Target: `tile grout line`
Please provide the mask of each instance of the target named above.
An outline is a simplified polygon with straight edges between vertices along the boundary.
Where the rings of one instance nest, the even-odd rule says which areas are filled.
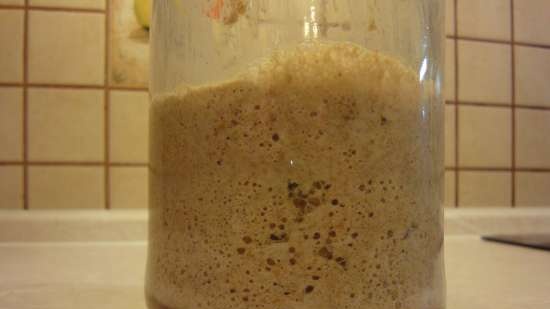
[[[511,104],[504,103],[488,102],[484,102],[464,101],[456,102],[451,100],[447,100],[444,104],[450,105],[473,106],[487,107],[494,108],[512,108]],[[550,110],[550,106],[534,105],[518,105],[516,101],[514,108],[517,109],[521,109],[542,110]]]
[[[58,84],[38,83],[26,83],[26,86],[32,88],[55,88],[62,89],[66,88],[71,89],[104,89],[104,86],[99,85],[79,84]]]
[[[514,43],[513,41],[514,46],[518,46],[535,48],[544,49],[550,49],[550,45],[547,44],[535,43],[524,42],[518,41],[514,39]]]
[[[544,110],[542,111],[550,110],[550,106],[546,106],[530,105],[517,105],[517,99],[515,103],[514,109],[520,109],[537,110]]]
[[[23,43],[23,129],[22,127],[23,135],[23,139],[22,143],[23,151],[23,210],[29,210],[29,187],[28,156],[28,134],[29,136],[28,127],[28,89],[27,85],[28,81],[28,66],[29,32],[29,12],[28,8],[29,4],[29,0],[25,0],[24,5],[24,15],[23,36],[24,34]]]
[[[498,108],[511,108],[510,104],[503,103],[487,102],[482,102],[464,101],[460,102],[448,101],[450,102],[445,102],[450,105],[471,106],[487,107]]]
[[[466,41],[471,41],[483,43],[487,43],[500,44],[507,45],[512,44],[516,46],[520,46],[536,48],[545,49],[550,49],[550,45],[546,44],[538,43],[533,43],[518,41],[516,40],[512,41],[496,39],[484,38],[480,38],[464,36],[450,35],[446,35],[446,38],[451,39],[458,39]]]
[[[506,40],[495,39],[485,38],[481,38],[465,36],[455,35],[449,35],[451,36],[447,36],[447,38],[458,39],[468,41],[481,42],[486,43],[505,44],[510,44],[510,42]]]
[[[25,9],[25,5],[16,5],[4,4],[0,4],[0,9],[7,10],[23,10]]]
[[[72,89],[91,89],[102,90],[106,88],[104,85],[80,84],[66,84],[58,83],[60,84],[37,83],[26,83],[29,88],[54,88],[61,89],[65,88]],[[149,88],[144,87],[120,86],[108,86],[107,88],[110,90],[133,91],[138,91],[147,92]],[[25,83],[12,82],[0,82],[0,87],[24,87]]]
[[[101,9],[85,8],[75,8],[67,7],[45,6],[33,6],[26,3],[23,5],[16,5],[0,4],[0,9],[25,9],[37,11],[54,11],[63,12],[86,13],[98,13],[102,14],[106,11]]]
[[[0,161],[0,166],[17,166],[25,164],[29,166],[82,166],[103,166],[105,165],[104,161],[29,161],[25,162],[21,161]],[[149,163],[143,162],[110,162],[108,166],[123,167],[147,167]]]
[[[511,166],[512,170],[511,175],[511,207],[514,208],[516,207],[516,107],[516,93],[515,89],[516,85],[516,78],[515,55],[515,48],[514,41],[515,43],[514,8],[514,0],[510,0],[510,34],[511,42],[510,40],[511,54]]]
[[[65,89],[83,89],[104,90],[106,87],[99,85],[73,84],[54,84],[32,83],[27,83],[27,88],[42,88]],[[485,102],[445,100],[445,104],[450,105],[478,106],[500,108],[511,108],[512,104],[497,102]],[[110,86],[107,88],[111,91],[124,91],[149,92],[147,87],[116,86]],[[522,109],[550,110],[550,105],[528,105],[524,104],[518,105],[516,101],[515,109]],[[25,83],[9,82],[0,82],[0,88],[17,87],[23,87]]]
[[[512,104],[510,103],[485,102],[464,101],[456,102],[452,100],[447,100],[444,104],[451,105],[474,106],[490,107],[495,108],[507,108],[512,109]],[[550,110],[550,106],[536,105],[518,105],[516,101],[515,109],[520,109],[543,110]]]
[[[20,161],[0,161],[0,166],[21,166],[25,164],[29,166],[77,166],[81,167],[92,166],[103,166],[105,165],[104,161],[30,161],[26,162]],[[490,166],[479,167],[471,166],[464,166],[460,167],[452,166],[446,166],[443,168],[447,171],[468,171],[489,172],[494,171],[511,172],[513,168]],[[147,167],[149,166],[147,162],[110,162],[109,167]],[[515,167],[516,172],[537,172],[550,173],[550,167]]]
[[[108,86],[109,90],[129,91],[136,91],[147,92],[149,91],[148,87],[140,87],[122,86]]]
[[[454,74],[455,82],[455,92],[454,94],[455,102],[459,102],[459,70],[458,39],[453,39],[454,55],[454,60],[455,70]],[[455,129],[455,167],[459,168],[459,105],[455,105]],[[457,208],[459,207],[459,173],[457,169],[454,174],[455,182],[454,191],[455,189],[455,194],[454,207]],[[458,33],[458,0],[453,0],[454,10],[453,15],[454,13],[454,34],[457,35]]]
[[[99,85],[73,84],[55,84],[33,83],[27,83],[27,88],[42,88],[65,89],[83,89],[104,90],[106,87]],[[445,100],[445,104],[450,105],[476,106],[496,108],[511,108],[512,104],[497,102],[485,102],[465,101]],[[110,86],[107,88],[111,91],[124,91],[147,92],[149,88],[145,87],[117,86]],[[550,105],[518,105],[516,101],[515,109],[520,109],[545,110],[550,110]],[[23,87],[25,83],[9,82],[0,82],[0,88],[19,87]]]
[[[104,65],[104,197],[105,209],[111,209],[110,174],[110,101],[109,80],[110,38],[110,0],[105,0],[105,36]]]
[[[82,13],[92,13],[103,14],[107,11],[101,9],[85,8],[79,8],[61,7],[57,7],[43,6],[45,7],[39,6],[28,6],[29,11],[30,10],[39,11],[52,11],[61,12]]]
[[[42,88],[65,89],[84,89],[103,90],[106,88],[100,85],[74,84],[55,84],[33,83],[27,83],[27,88]],[[465,101],[445,100],[445,104],[450,105],[479,106],[497,108],[512,108],[512,104],[497,102],[487,102]],[[149,88],[145,87],[117,86],[109,86],[107,88],[111,91],[124,91],[147,92]],[[540,105],[528,105],[524,104],[520,105],[516,102],[515,109],[522,109],[545,110],[550,110],[550,105],[546,104],[547,105],[538,104]],[[23,83],[9,82],[0,82],[0,88],[17,87],[22,87],[26,85]]]
[[[105,166],[104,161],[30,161],[26,162],[20,161],[0,161],[0,166],[21,166],[25,165],[32,166],[70,166],[74,167],[99,166]],[[115,167],[147,167],[149,163],[143,162],[110,162],[108,166]]]
[[[511,172],[512,170],[511,168],[503,167],[490,167],[488,166],[482,167],[464,166],[462,167],[445,167],[445,170],[450,171],[463,171],[486,172]],[[548,168],[529,168],[525,167],[527,168],[516,168],[516,171],[521,172],[531,172],[550,173],[550,167]]]

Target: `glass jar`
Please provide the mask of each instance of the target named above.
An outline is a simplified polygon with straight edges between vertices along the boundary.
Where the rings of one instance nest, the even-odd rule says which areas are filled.
[[[444,287],[442,202],[443,116],[442,87],[443,0],[155,0],[152,31],[150,159],[150,217],[146,293],[149,309],[232,308],[351,309],[356,308],[441,309],[445,307]]]

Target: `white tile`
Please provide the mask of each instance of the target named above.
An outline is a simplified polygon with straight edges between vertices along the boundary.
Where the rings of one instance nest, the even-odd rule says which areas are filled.
[[[25,2],[25,0],[0,0],[0,5],[6,5],[13,6],[11,5],[20,6],[24,6]]]
[[[115,209],[118,208],[147,208],[148,204],[148,167],[112,167],[110,171],[111,179],[111,207]]]
[[[549,33],[550,25],[550,1],[546,0],[522,0],[518,1],[514,1],[514,15],[515,37],[515,41],[538,44],[550,44],[550,37]]]
[[[516,101],[518,105],[529,105],[546,106],[550,107],[550,49],[535,48],[529,47],[517,46],[515,50],[516,64]]]
[[[28,108],[29,148],[29,159],[35,161],[102,161],[104,157],[104,90],[40,89],[29,89]]]
[[[23,10],[13,10],[0,10],[0,82],[23,82],[23,36],[24,15]]]
[[[0,166],[0,209],[9,208],[16,208],[20,209],[23,208],[23,166]]]
[[[455,207],[456,188],[455,181],[455,176],[456,172],[454,171],[445,171],[445,181],[444,192],[445,190],[444,197],[444,207],[452,208]]]
[[[458,35],[467,37],[502,40],[510,40],[511,36],[511,13],[510,0],[458,0]]]
[[[66,8],[82,8],[101,9],[105,9],[106,0],[29,0],[29,4],[33,6],[47,7]],[[108,0],[106,1],[112,1]]]
[[[446,11],[445,14],[446,18],[445,23],[445,33],[448,35],[453,35],[455,34],[455,30],[454,1],[456,0],[445,0],[445,7]]]
[[[0,0],[0,5],[24,5],[24,0]]]
[[[459,58],[459,91],[458,96],[460,101],[465,101],[491,103],[511,103],[511,49],[510,45],[458,40]]]
[[[525,206],[539,206],[550,207],[550,173],[532,172],[516,172],[516,201],[518,207]]]
[[[456,156],[455,152],[456,146],[456,139],[455,132],[456,134],[455,125],[455,119],[456,107],[453,105],[446,105],[445,108],[445,167],[454,167],[456,164],[455,160]]]
[[[68,166],[31,166],[29,169],[29,209],[53,209],[60,208],[67,209],[90,208],[103,208],[105,204],[104,201],[104,168],[101,166],[97,167],[93,166],[76,167]]]
[[[516,155],[518,167],[539,168],[550,168],[550,111],[517,109],[516,114]]]
[[[29,14],[29,81],[33,83],[76,84],[84,84],[103,85],[105,78],[105,15],[96,13],[53,11],[39,11],[31,10]]]
[[[459,207],[511,207],[511,172],[487,172],[469,171],[465,172],[461,171],[459,175]]]
[[[149,98],[147,92],[129,91],[112,91],[110,102],[110,139],[111,162],[134,162],[143,163],[148,161],[148,150]]]
[[[23,93],[21,88],[4,87],[0,89],[0,160],[11,161],[22,161],[23,123]]]
[[[445,100],[452,101],[456,101],[456,93],[455,82],[456,78],[455,61],[455,39],[446,39],[445,68],[445,89],[444,94]]]
[[[476,167],[511,167],[511,154],[512,150],[511,145],[511,110],[507,108],[484,107],[470,106],[461,106],[459,109],[459,166]]]

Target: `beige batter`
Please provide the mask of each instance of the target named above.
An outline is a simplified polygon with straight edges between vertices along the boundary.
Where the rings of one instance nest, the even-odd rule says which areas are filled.
[[[232,81],[181,90],[154,101],[151,118],[151,211],[147,293],[151,308],[196,309],[226,309],[230,308],[295,309],[443,309],[441,266],[442,234],[436,176],[429,121],[423,118],[418,76],[395,59],[346,43],[311,43],[292,51],[280,52]]]

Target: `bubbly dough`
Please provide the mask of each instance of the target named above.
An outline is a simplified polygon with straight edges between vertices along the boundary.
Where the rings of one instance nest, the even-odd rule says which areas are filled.
[[[386,309],[443,309],[441,262],[442,232],[440,207],[434,190],[440,190],[431,178],[434,160],[430,145],[429,124],[422,120],[420,86],[416,75],[396,59],[349,43],[308,43],[290,51],[280,52],[231,81],[193,88],[185,87],[156,100],[151,109],[151,173],[150,246],[148,264],[147,293],[152,308],[264,309]]]

